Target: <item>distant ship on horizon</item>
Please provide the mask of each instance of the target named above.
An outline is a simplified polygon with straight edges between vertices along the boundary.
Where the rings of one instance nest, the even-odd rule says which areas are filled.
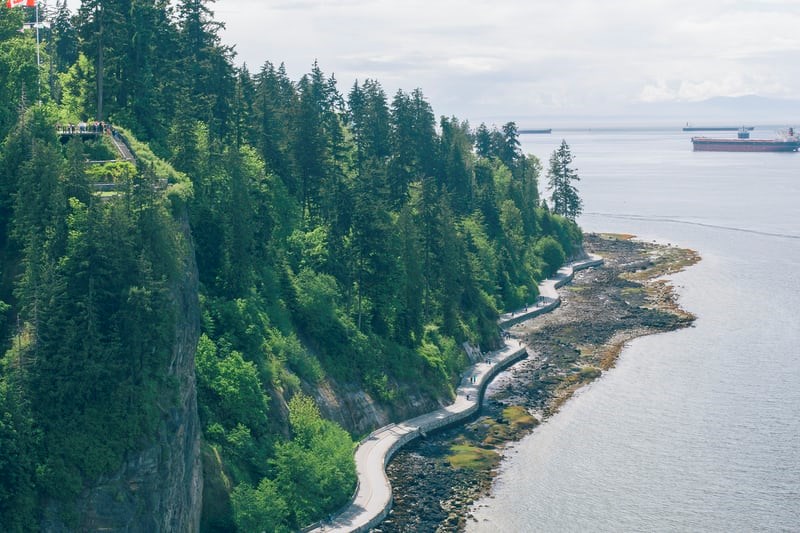
[[[728,126],[717,127],[711,126],[691,126],[687,123],[687,125],[681,129],[685,132],[715,131],[737,131],[741,129],[744,129],[748,131],[751,131],[755,128],[752,126],[736,127]]]
[[[553,129],[549,128],[547,129],[523,129],[518,131],[519,134],[551,134]]]

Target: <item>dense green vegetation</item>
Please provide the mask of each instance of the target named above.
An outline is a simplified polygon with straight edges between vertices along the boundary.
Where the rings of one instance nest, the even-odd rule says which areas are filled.
[[[475,128],[454,117],[437,117],[419,89],[388,97],[377,80],[357,81],[344,95],[316,63],[299,81],[290,80],[283,67],[266,62],[255,74],[234,65],[233,51],[222,43],[207,0],[84,1],[74,16],[61,6],[44,38],[43,68],[37,73],[33,37],[18,32],[26,10],[0,8],[0,83],[7,102],[0,111],[0,340],[3,354],[0,385],[0,530],[35,530],[46,500],[69,500],[154,435],[162,406],[171,404],[176,385],[163,374],[181,317],[175,317],[172,293],[185,265],[179,259],[194,251],[198,267],[203,332],[196,351],[198,399],[203,432],[206,491],[202,527],[208,531],[293,530],[328,514],[345,502],[355,486],[352,436],[321,416],[311,397],[321,383],[358,385],[382,403],[400,402],[412,390],[447,399],[466,360],[460,343],[497,346],[497,313],[533,301],[538,280],[553,272],[580,246],[580,229],[567,218],[551,213],[539,196],[540,161],[521,152],[515,124]],[[54,125],[108,119],[127,136],[137,162],[85,163],[116,157],[107,139],[59,142]],[[188,220],[193,242],[180,230]],[[96,183],[114,184],[102,193]]]

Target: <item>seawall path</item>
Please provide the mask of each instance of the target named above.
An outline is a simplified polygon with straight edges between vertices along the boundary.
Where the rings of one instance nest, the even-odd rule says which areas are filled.
[[[392,489],[385,472],[386,465],[400,448],[420,436],[469,418],[479,410],[486,385],[501,371],[527,356],[525,345],[515,338],[507,338],[503,349],[492,352],[467,369],[457,390],[455,402],[444,408],[395,424],[390,424],[374,431],[360,442],[355,453],[355,459],[358,483],[355,494],[350,504],[338,515],[329,521],[306,528],[303,532],[326,533],[365,532],[379,524],[387,515],[392,506]],[[601,265],[603,261],[601,257],[589,254],[589,258],[573,262],[559,269],[553,277],[541,282],[539,286],[540,295],[535,304],[501,316],[498,322],[501,327],[507,327],[555,309],[560,303],[557,289],[570,281],[576,271]]]

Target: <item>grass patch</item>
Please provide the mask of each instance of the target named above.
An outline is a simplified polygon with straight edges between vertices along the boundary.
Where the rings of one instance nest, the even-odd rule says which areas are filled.
[[[466,468],[476,470],[492,469],[499,463],[500,455],[494,451],[464,444],[455,444],[450,448],[451,454],[446,458],[453,468]]]
[[[618,240],[625,241],[634,239],[636,235],[628,234],[604,233],[597,234],[602,238],[608,240]]]
[[[480,422],[474,425],[475,431],[474,439],[481,442],[482,446],[493,447],[512,440],[517,440],[539,424],[538,419],[533,416],[522,406],[510,406],[503,409],[502,414],[495,419],[487,417],[483,418]]]
[[[580,369],[579,374],[582,380],[587,381],[593,380],[597,378],[602,374],[602,370],[598,368],[591,366],[585,366]]]
[[[509,423],[512,427],[512,429],[529,428],[534,427],[538,424],[538,420],[534,417],[522,406],[510,406],[503,409],[502,415]]]
[[[626,288],[623,288],[620,293],[624,296],[642,295],[644,292],[644,288],[642,287],[630,287]]]

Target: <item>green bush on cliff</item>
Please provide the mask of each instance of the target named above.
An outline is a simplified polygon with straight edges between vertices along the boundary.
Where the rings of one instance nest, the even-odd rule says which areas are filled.
[[[291,440],[278,444],[273,462],[275,478],[263,478],[255,489],[247,483],[237,486],[232,495],[235,522],[240,531],[284,531],[295,530],[336,509],[351,495],[355,487],[356,477],[353,459],[354,443],[345,431],[331,422],[321,418],[317,407],[311,398],[296,394],[289,403],[289,416],[293,436]]]
[[[262,531],[280,533],[292,531],[287,525],[289,518],[289,508],[282,494],[281,487],[273,480],[265,478],[254,488],[245,483],[236,487],[231,496],[235,523],[239,531],[246,532]]]

